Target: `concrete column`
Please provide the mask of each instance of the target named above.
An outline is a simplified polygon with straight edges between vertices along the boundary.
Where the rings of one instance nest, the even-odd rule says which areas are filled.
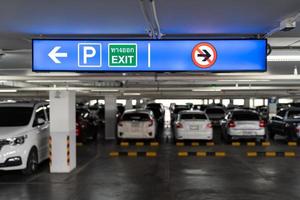
[[[245,100],[244,98],[244,106],[248,108],[250,107],[250,98],[246,98]]]
[[[107,95],[106,97],[105,95],[105,139],[107,140],[111,140],[115,139],[116,135],[116,126],[117,121],[116,116],[117,111],[116,96],[111,95]]]
[[[138,98],[136,100],[136,108],[140,108],[142,106],[140,102],[140,100],[142,99]]]
[[[133,105],[132,104],[132,99],[127,99],[126,102],[125,108],[126,110],[131,109],[132,109]]]
[[[51,146],[50,153],[51,151],[50,173],[68,173],[72,171],[76,166],[76,129],[75,125],[76,117],[76,111],[75,113],[76,106],[75,104],[76,100],[75,91],[50,91],[50,123],[50,134],[51,138],[50,142]]]
[[[271,97],[270,99],[269,97],[268,104],[269,112],[269,116],[270,118],[275,115],[277,114],[277,107],[278,99],[275,97]]]

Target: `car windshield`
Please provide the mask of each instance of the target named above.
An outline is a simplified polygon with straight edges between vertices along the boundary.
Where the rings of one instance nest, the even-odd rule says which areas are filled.
[[[259,115],[257,113],[249,112],[234,112],[232,118],[232,120],[243,121],[255,121],[259,120]]]
[[[207,110],[206,108],[206,113],[209,114],[224,114],[225,112],[223,109],[219,108],[208,108]]]
[[[180,119],[186,120],[187,119],[205,119],[203,120],[207,119],[205,115],[203,114],[191,113],[187,113],[185,114],[181,114]]]
[[[33,109],[32,107],[0,107],[0,127],[17,126],[25,126],[29,124],[30,120],[32,115]]]
[[[295,111],[297,110],[292,110],[288,112],[288,118],[291,119],[300,119],[300,110],[298,111],[299,110]]]
[[[125,121],[147,121],[151,118],[150,117],[147,113],[126,113],[128,114],[124,114],[122,120]]]

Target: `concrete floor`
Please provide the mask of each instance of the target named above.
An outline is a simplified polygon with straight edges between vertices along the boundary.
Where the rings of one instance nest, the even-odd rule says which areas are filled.
[[[36,175],[27,177],[22,175],[18,172],[0,172],[0,199],[20,199],[24,200],[47,199],[62,200],[67,199],[74,200],[78,199],[87,200],[103,199],[108,200],[146,200],[150,199],[215,200],[246,200],[250,199],[263,200],[291,200],[300,199],[300,156],[300,147],[290,147],[283,143],[278,142],[268,147],[249,147],[245,146],[237,147],[221,144],[211,147],[202,146],[196,147],[178,147],[170,143],[162,144],[158,147],[121,147],[113,143],[90,144],[78,147],[78,168],[69,174],[49,174],[48,164],[44,163]],[[282,157],[270,158],[263,157],[253,158],[248,158],[245,152],[254,150],[259,151],[294,151],[298,154],[296,158],[286,158]],[[177,157],[178,151],[226,151],[227,157]],[[110,157],[109,152],[114,151],[126,151],[157,151],[157,157]]]

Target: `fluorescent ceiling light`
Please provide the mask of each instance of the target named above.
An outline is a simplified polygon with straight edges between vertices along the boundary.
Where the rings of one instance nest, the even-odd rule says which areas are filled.
[[[137,96],[141,95],[141,93],[123,93],[124,96]]]
[[[271,80],[216,80],[219,82],[268,82]]]
[[[281,62],[296,61],[300,61],[300,56],[298,55],[269,55],[267,58],[268,61],[273,62]]]
[[[93,89],[90,91],[95,92],[117,92],[120,90],[116,89]]]
[[[5,92],[10,93],[17,92],[17,90],[13,89],[0,89],[1,94],[2,93],[7,93]]]
[[[206,89],[202,88],[204,89],[194,89],[191,91],[196,92],[220,92],[221,90],[222,89],[214,88],[210,89]]]
[[[77,80],[28,80],[25,82],[32,83],[77,83],[81,81]]]

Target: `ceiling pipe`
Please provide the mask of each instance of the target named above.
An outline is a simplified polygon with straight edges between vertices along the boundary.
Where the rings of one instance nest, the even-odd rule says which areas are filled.
[[[156,9],[155,2],[154,0],[141,0],[139,1],[140,3],[141,10],[143,14],[143,15],[148,26],[148,30],[147,31],[150,37],[150,38],[155,39],[162,39],[160,38],[164,35],[161,32],[158,18]],[[149,4],[150,2],[150,6]]]

